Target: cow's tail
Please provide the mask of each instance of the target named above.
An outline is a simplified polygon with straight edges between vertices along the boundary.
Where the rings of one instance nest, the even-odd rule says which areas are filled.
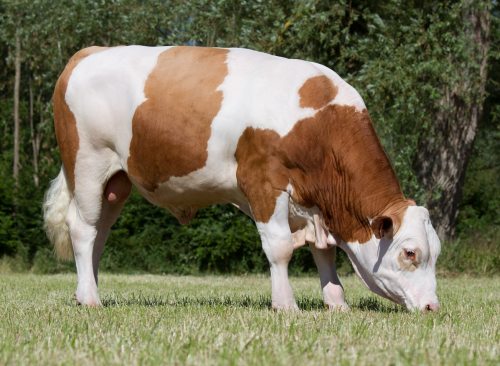
[[[60,173],[50,184],[49,188],[45,195],[43,206],[44,218],[44,227],[48,238],[53,245],[58,258],[64,260],[70,260],[74,258],[69,229],[65,222],[66,217],[71,200],[73,196],[68,177],[63,165]]]

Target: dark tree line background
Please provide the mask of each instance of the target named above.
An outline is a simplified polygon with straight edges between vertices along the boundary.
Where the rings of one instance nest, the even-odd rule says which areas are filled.
[[[0,268],[34,269],[39,272],[54,272],[67,267],[56,262],[42,228],[41,202],[49,181],[56,176],[61,164],[53,127],[52,110],[53,88],[68,59],[80,48],[95,45],[108,46],[132,44],[243,47],[287,57],[314,61],[330,67],[357,89],[364,98],[378,133],[398,175],[406,196],[429,208],[439,236],[444,241],[441,267],[477,273],[500,273],[500,9],[497,0],[415,1],[390,0],[378,1],[273,0],[269,1],[201,0],[184,1],[112,0],[0,0],[0,258]],[[199,271],[258,272],[266,270],[267,265],[256,230],[251,220],[231,206],[221,205],[203,209],[188,227],[181,227],[168,212],[150,205],[134,191],[108,241],[101,266],[109,270],[138,270],[156,272],[194,273]],[[310,270],[314,265],[307,249],[301,249],[294,256],[292,271]],[[338,267],[350,270],[343,254],[337,258]]]

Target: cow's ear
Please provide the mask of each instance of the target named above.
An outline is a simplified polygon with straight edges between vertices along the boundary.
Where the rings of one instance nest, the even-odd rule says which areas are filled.
[[[388,238],[392,238],[393,234],[393,221],[391,217],[385,216],[377,216],[372,220],[371,225],[372,230],[374,234],[377,239],[380,239],[384,237]]]

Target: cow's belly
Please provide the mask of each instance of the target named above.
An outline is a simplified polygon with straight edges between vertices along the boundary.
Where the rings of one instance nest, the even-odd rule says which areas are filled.
[[[171,177],[168,181],[158,184],[154,191],[150,191],[143,187],[132,176],[130,178],[133,184],[143,197],[153,204],[165,208],[170,212],[183,224],[188,224],[191,219],[193,219],[197,211],[201,208],[220,203],[229,203],[233,204],[247,214],[251,216],[247,199],[239,188],[236,179],[236,165],[232,166],[227,163],[225,168],[219,164],[219,169],[211,169],[206,167],[182,177]]]

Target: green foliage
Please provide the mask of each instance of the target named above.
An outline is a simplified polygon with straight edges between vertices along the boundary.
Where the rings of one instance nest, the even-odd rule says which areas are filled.
[[[484,105],[483,117],[480,122],[479,129],[474,146],[470,166],[467,172],[464,188],[464,192],[460,208],[457,230],[460,234],[474,237],[476,232],[488,232],[492,226],[500,227],[500,101],[500,13],[497,6],[492,22],[491,35],[490,62],[488,70],[487,98]]]
[[[52,95],[55,83],[70,56],[81,48],[94,45],[114,46],[119,44],[216,46],[221,47],[244,47],[292,58],[299,58],[326,64],[353,85],[364,98],[383,144],[394,166],[406,195],[423,203],[427,193],[419,186],[412,165],[420,136],[432,130],[434,116],[443,92],[443,85],[451,87],[460,81],[463,69],[452,67],[457,60],[465,67],[477,67],[477,60],[471,59],[470,38],[464,33],[461,15],[465,1],[341,1],[314,0],[298,1],[175,0],[166,2],[123,0],[0,0],[0,256],[8,255],[5,266],[19,269],[33,265],[34,272],[49,273],[68,270],[74,266],[55,261],[42,229],[41,205],[49,180],[55,177],[60,167],[60,159],[52,123]],[[112,230],[100,267],[110,271],[144,271],[158,273],[234,272],[239,273],[265,272],[268,267],[254,223],[230,204],[202,209],[188,227],[183,227],[167,212],[149,204],[135,192],[129,200],[119,220]],[[443,251],[442,266],[451,271],[473,251],[482,259],[487,250],[466,239],[500,225],[500,180],[498,162],[500,158],[500,35],[498,3],[493,2],[492,42],[486,102],[469,173],[466,179],[458,227],[462,239],[454,244],[461,254]],[[21,164],[19,190],[15,193],[12,175],[13,147],[13,49],[16,34],[20,36],[22,53],[21,92]],[[30,105],[29,88],[30,82],[33,95],[33,121],[42,146],[38,154],[40,186],[35,185],[34,153],[29,125]],[[291,274],[315,271],[315,266],[308,248],[295,252],[290,269]],[[336,266],[346,272],[352,271],[344,253],[339,250]],[[498,236],[492,236],[492,246],[499,246]],[[472,273],[482,273],[474,263]],[[494,272],[491,265],[486,265],[490,274]],[[480,6],[487,6],[488,1],[481,1]]]
[[[252,220],[231,205],[215,205],[201,210],[188,226],[181,226],[174,217],[165,210],[149,204],[134,190],[110,236],[100,266],[103,270],[114,271],[144,271],[154,273],[170,273],[193,274],[201,272],[229,273],[259,273],[268,271],[268,262],[262,249],[258,233]],[[295,274],[307,272],[316,267],[308,248],[304,248],[295,252],[290,267],[290,273]],[[346,265],[347,257],[342,251],[337,257],[337,266],[344,268],[344,273],[352,271],[351,265]]]
[[[13,215],[13,199],[11,189],[11,185],[9,185],[10,175],[6,177],[0,177],[0,253],[5,254],[14,254],[19,243],[17,233],[14,229],[15,227],[15,218]]]
[[[145,203],[142,197],[135,190],[109,238],[103,262],[104,268],[115,270],[133,268],[158,273],[195,273],[199,271],[244,272],[262,272],[268,265],[261,249],[258,234],[252,221],[229,205],[218,205],[202,209],[189,226],[182,227],[173,216],[163,209]]]
[[[497,163],[488,164],[486,159],[480,156],[476,149],[476,153],[468,170],[465,185],[457,229],[461,234],[474,235],[475,230],[478,232],[487,231],[491,226],[500,227],[500,187],[498,183],[500,180],[500,170]],[[481,143],[489,143],[483,138],[479,138],[475,145]]]
[[[481,231],[469,232],[468,235],[459,238],[453,242],[444,244],[437,265],[438,273],[445,275],[456,275],[465,273],[476,276],[488,276],[500,274],[500,247],[498,244],[500,241],[500,230],[498,226],[492,229],[491,228]]]

